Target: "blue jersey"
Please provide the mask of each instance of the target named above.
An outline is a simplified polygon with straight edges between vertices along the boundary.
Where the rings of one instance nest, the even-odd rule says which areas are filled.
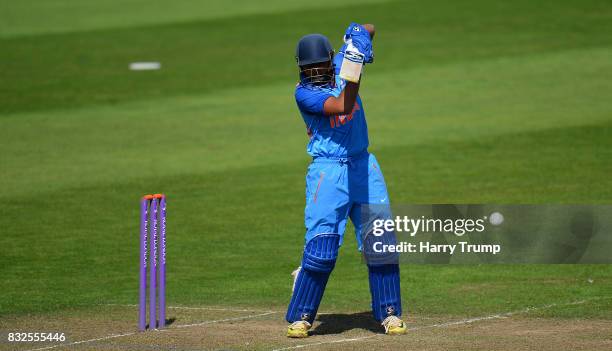
[[[307,147],[307,152],[314,157],[322,157],[339,158],[355,156],[367,150],[369,144],[365,114],[359,95],[351,113],[344,115],[326,116],[323,112],[323,105],[330,96],[338,97],[346,85],[345,81],[336,74],[335,86],[319,87],[308,84],[298,84],[295,91],[295,96],[298,107],[305,123],[310,140]],[[339,71],[338,65],[335,70]]]

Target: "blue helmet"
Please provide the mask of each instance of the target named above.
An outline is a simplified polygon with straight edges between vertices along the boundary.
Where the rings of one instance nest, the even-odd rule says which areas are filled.
[[[296,60],[299,66],[309,65],[316,63],[320,63],[332,60],[334,51],[327,37],[321,34],[310,34],[301,38],[298,43],[296,50]]]
[[[308,83],[316,85],[324,85],[333,82],[334,73],[332,61],[334,56],[334,50],[326,36],[319,34],[310,34],[301,38],[298,43],[296,49],[296,59],[297,63],[300,68],[300,79],[302,83]],[[323,64],[329,61],[329,66],[315,64]]]

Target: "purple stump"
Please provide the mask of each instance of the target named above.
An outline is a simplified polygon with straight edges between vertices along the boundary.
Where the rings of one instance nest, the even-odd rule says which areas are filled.
[[[149,248],[150,250],[150,262],[149,299],[149,329],[157,329],[156,316],[156,281],[157,259],[157,208],[158,200],[154,197],[151,202],[150,213],[150,223],[151,235]]]
[[[146,328],[146,284],[147,252],[147,225],[148,205],[150,200],[146,195],[141,201],[140,235],[140,256],[139,263],[140,269],[139,292],[139,312],[138,327],[140,331],[144,331]]]
[[[159,327],[161,328],[165,327],[166,309],[165,293],[166,283],[166,197],[162,194],[160,201],[160,208],[159,210],[160,214],[159,218],[160,224],[160,250],[159,273]]]

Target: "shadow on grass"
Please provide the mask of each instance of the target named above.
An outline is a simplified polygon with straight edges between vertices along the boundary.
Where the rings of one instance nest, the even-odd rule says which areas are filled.
[[[366,312],[361,312],[349,314],[326,314],[318,315],[317,319],[320,323],[310,332],[313,335],[339,334],[354,329],[362,329],[377,333],[379,333],[383,330],[381,326],[373,317],[371,311],[364,311]]]

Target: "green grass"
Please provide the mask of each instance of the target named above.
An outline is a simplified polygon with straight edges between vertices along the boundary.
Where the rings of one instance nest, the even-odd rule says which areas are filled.
[[[18,1],[2,0],[0,15],[0,37],[10,37],[92,30],[108,28],[126,28],[145,25],[244,16],[273,13],[280,13],[304,8],[304,3],[294,1],[274,0],[266,0],[264,4],[248,0],[234,0],[230,1],[210,0],[206,1],[190,0],[175,0],[170,3],[158,0],[111,0],[101,1],[47,0],[43,1],[29,0]],[[387,0],[341,0],[334,2],[335,6],[341,5],[385,2]],[[307,5],[312,9],[330,8],[328,2],[323,0],[310,0]]]
[[[339,6],[334,12],[294,7],[233,8],[226,13],[192,14],[184,3],[171,12],[157,6],[141,16],[138,1],[130,1],[119,18],[94,5],[78,3],[78,11],[98,11],[91,25],[65,20],[65,2],[43,22],[23,3],[3,3],[23,24],[0,39],[0,228],[0,314],[51,311],[100,303],[135,303],[137,293],[138,197],[147,192],[162,191],[169,195],[168,297],[172,304],[283,307],[289,299],[291,270],[299,263],[303,238],[304,175],[308,160],[304,151],[307,138],[292,95],[296,74],[292,57],[296,40],[304,33],[318,31],[329,35],[337,45],[344,27],[352,17],[377,24],[376,63],[367,69],[361,92],[368,117],[372,148],[383,167],[393,203],[612,203],[612,41],[612,6],[604,1],[510,2],[396,2]],[[533,306],[612,296],[612,265],[475,265],[471,266],[403,266],[403,291],[408,311],[429,314],[479,315]],[[368,309],[367,275],[349,232],[324,300],[324,310]],[[541,315],[568,318],[612,318],[612,300],[602,298],[584,305],[554,308]],[[158,72],[129,72],[126,65],[133,60],[160,60],[164,68]],[[123,25],[123,18],[135,19],[132,26]]]
[[[461,61],[467,62],[482,58],[495,59],[501,56],[524,55],[578,49],[606,47],[612,41],[607,33],[612,31],[609,9],[605,2],[555,2],[547,5],[525,1],[513,2],[513,5],[480,1],[463,4],[437,0],[428,3],[428,7],[413,1],[339,7],[330,12],[317,9],[301,9],[293,12],[144,26],[133,28],[111,28],[89,31],[1,39],[0,63],[4,67],[0,72],[0,112],[13,112],[88,105],[94,103],[116,103],[139,98],[158,98],[176,95],[209,92],[231,87],[256,86],[292,81],[296,75],[293,56],[296,41],[305,33],[317,31],[326,34],[338,45],[346,24],[353,19],[367,20],[378,24],[378,30],[384,34],[375,39],[377,60],[382,63],[370,71],[380,73]],[[130,61],[154,60],[162,62],[164,68],[158,72],[136,73],[126,70]]]

